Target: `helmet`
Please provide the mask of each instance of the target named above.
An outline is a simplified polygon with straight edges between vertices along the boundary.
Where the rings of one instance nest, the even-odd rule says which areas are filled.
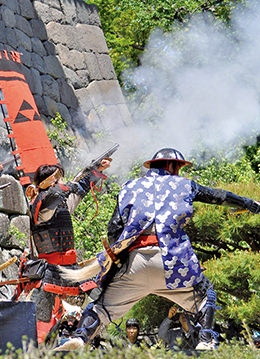
[[[152,159],[147,161],[143,164],[146,168],[150,168],[150,164],[153,162],[160,161],[177,161],[181,167],[188,165],[192,165],[192,163],[188,161],[185,160],[183,155],[177,150],[170,148],[164,148],[155,153],[155,154]]]
[[[126,323],[126,328],[133,326],[139,328],[140,328],[140,322],[135,318],[131,318],[127,320]]]

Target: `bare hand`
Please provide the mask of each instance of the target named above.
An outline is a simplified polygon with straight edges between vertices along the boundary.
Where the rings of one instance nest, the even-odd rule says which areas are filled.
[[[101,161],[101,165],[96,169],[100,172],[101,172],[106,169],[110,167],[110,162],[112,161],[108,159],[104,159]]]
[[[3,165],[1,163],[0,165],[0,171],[4,170],[3,169]]]
[[[177,311],[177,307],[176,306],[172,306],[169,311],[168,316],[169,319],[171,319],[176,315]]]

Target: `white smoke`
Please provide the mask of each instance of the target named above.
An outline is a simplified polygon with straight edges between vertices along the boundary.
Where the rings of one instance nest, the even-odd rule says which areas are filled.
[[[191,154],[202,148],[207,149],[210,153],[219,149],[228,151],[243,139],[248,142],[255,141],[256,135],[260,134],[259,99],[260,89],[260,9],[259,2],[249,2],[247,9],[237,8],[232,17],[231,25],[227,27],[213,19],[209,14],[197,15],[192,17],[188,25],[181,30],[165,33],[157,28],[151,35],[144,54],[141,59],[141,65],[132,72],[125,73],[125,80],[136,88],[136,97],[128,99],[128,105],[134,119],[135,125],[131,128],[122,129],[118,132],[112,133],[110,137],[120,144],[121,157],[130,161],[142,157],[148,159],[159,149],[165,147],[172,147],[181,151],[188,160]]]

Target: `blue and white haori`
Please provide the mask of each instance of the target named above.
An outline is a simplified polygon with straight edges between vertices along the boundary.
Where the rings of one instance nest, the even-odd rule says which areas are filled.
[[[191,184],[191,180],[175,175],[170,175],[168,171],[163,169],[150,169],[144,177],[133,180],[126,183],[120,192],[118,198],[119,212],[126,225],[118,240],[115,244],[132,237],[140,234],[154,222],[161,251],[167,288],[172,289],[183,287],[190,287],[201,281],[202,277],[202,273],[198,259],[194,252],[188,236],[184,231],[184,227],[187,223],[192,215],[193,211],[193,196]]]

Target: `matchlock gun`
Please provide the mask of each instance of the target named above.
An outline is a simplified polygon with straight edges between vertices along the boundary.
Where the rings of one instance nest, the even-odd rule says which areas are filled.
[[[96,169],[101,163],[103,159],[110,158],[113,153],[118,149],[119,145],[120,144],[114,144],[114,145],[101,155],[90,163],[90,165],[89,165],[80,171],[73,179],[74,182],[77,182],[84,177],[94,169]]]

